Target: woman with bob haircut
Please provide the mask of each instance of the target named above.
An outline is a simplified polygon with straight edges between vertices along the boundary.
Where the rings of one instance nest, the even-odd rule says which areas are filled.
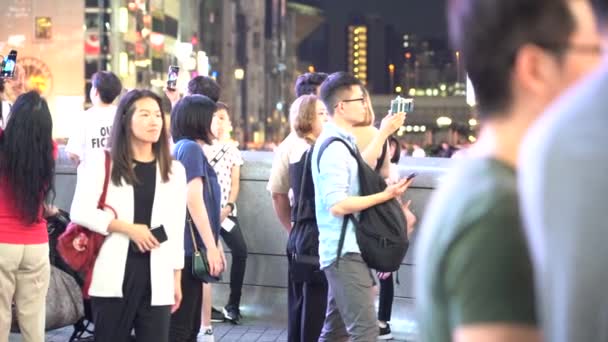
[[[221,191],[217,176],[204,154],[203,147],[211,144],[214,138],[211,128],[214,115],[217,109],[217,104],[207,97],[202,95],[190,95],[181,99],[173,109],[171,117],[171,134],[175,142],[174,157],[184,165],[186,171],[187,193],[184,197],[187,204],[187,209],[192,221],[192,233],[189,222],[183,221],[182,228],[185,232],[183,243],[185,254],[184,262],[186,271],[182,275],[182,287],[184,299],[181,307],[172,316],[170,333],[172,342],[195,342],[201,327],[202,282],[192,275],[192,255],[194,251],[192,238],[194,234],[196,246],[206,255],[209,265],[210,275],[217,276],[224,270],[225,260],[222,245],[218,243],[218,239],[220,227]]]
[[[294,101],[290,108],[290,120],[294,130],[300,139],[304,139],[308,145],[298,145],[299,148],[293,150],[289,157],[289,183],[293,192],[294,204],[292,208],[292,222],[300,221],[315,220],[314,191],[310,169],[310,155],[307,153],[320,135],[324,124],[328,119],[327,108],[315,95],[302,95]],[[323,326],[327,304],[327,281],[323,272],[318,267],[314,270],[310,267],[302,268],[298,266],[292,256],[288,254],[288,341],[309,342],[318,340]],[[306,177],[304,188],[301,187],[303,177]],[[309,226],[305,229],[314,228]]]
[[[138,341],[168,342],[171,313],[178,309],[181,302],[181,270],[183,266],[183,224],[185,217],[186,179],[183,166],[171,158],[160,98],[151,91],[135,89],[127,93],[119,103],[113,125],[110,143],[111,153],[110,181],[108,186],[105,210],[97,209],[97,202],[102,191],[105,173],[105,153],[101,151],[78,168],[77,184],[71,210],[72,221],[106,237],[95,263],[89,293],[91,297],[96,342],[128,342],[133,328]]]
[[[11,324],[11,305],[14,298],[19,325],[23,340],[29,342],[43,342],[45,335],[45,300],[49,284],[50,270],[48,236],[44,217],[45,200],[54,197],[54,147],[52,139],[52,119],[47,103],[38,93],[32,91],[19,96],[12,107],[5,131],[0,130],[0,330],[0,341],[8,341]]]

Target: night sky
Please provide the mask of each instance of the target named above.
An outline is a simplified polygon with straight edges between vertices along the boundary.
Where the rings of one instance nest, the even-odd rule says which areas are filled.
[[[347,17],[357,13],[374,14],[382,17],[386,23],[392,24],[397,31],[415,33],[427,37],[443,38],[447,35],[446,31],[445,14],[445,0],[321,0],[320,3],[328,18]]]

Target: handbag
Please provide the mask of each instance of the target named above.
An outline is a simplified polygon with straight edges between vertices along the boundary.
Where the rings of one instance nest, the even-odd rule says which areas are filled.
[[[205,283],[215,283],[221,281],[221,275],[217,276],[212,276],[209,272],[209,265],[206,253],[200,251],[197,244],[194,232],[194,226],[193,221],[188,211],[187,213],[187,220],[192,239],[193,246],[192,265],[192,275],[197,279]],[[209,189],[212,199],[213,197],[213,189],[210,184],[208,177],[204,177],[205,186]]]
[[[193,246],[194,250],[192,257],[192,267],[191,271],[193,276],[197,279],[205,283],[215,283],[221,281],[221,275],[216,277],[211,275],[209,271],[209,265],[206,254],[200,251],[197,244],[194,232],[193,223],[191,217],[188,212],[187,216],[187,220],[192,239]]]
[[[82,291],[85,298],[88,298],[88,290],[91,283],[94,264],[105,238],[105,236],[73,222],[69,222],[67,229],[59,237],[57,243],[57,250],[62,258],[69,267],[78,272],[82,272],[86,275]],[[106,149],[105,154],[105,174],[103,188],[102,192],[98,201],[97,209],[103,209],[107,208],[111,210],[115,218],[117,218],[116,211],[110,206],[105,203],[110,175],[111,158],[109,153]]]

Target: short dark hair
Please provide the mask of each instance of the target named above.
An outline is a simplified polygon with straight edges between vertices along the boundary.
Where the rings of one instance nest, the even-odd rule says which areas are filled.
[[[205,76],[197,76],[189,81],[188,86],[188,90],[189,94],[194,95],[194,94],[203,95],[209,98],[214,102],[218,101],[220,97],[220,92],[221,90],[217,82],[213,79],[209,77]]]
[[[157,161],[163,182],[167,182],[171,173],[171,168],[172,158],[170,153],[169,144],[166,128],[166,120],[163,114],[161,98],[153,92],[148,90],[133,89],[123,96],[117,108],[111,132],[110,145],[113,167],[112,165],[111,178],[114,185],[122,185],[123,178],[127,184],[133,185],[139,182],[133,169],[132,132],[132,118],[136,110],[136,102],[141,99],[150,98],[157,102],[161,112],[162,124],[160,136],[158,141],[152,144],[155,157]]]
[[[345,72],[336,72],[329,75],[325,81],[320,85],[320,98],[325,105],[330,115],[333,115],[335,107],[341,99],[345,91],[349,90],[350,87],[355,86],[360,86],[363,90],[363,83],[352,74]]]
[[[448,0],[447,12],[449,32],[452,46],[462,53],[465,68],[474,88],[481,118],[488,118],[508,109],[512,103],[511,76],[514,62],[520,48],[526,44],[534,44],[558,54],[567,44],[569,37],[575,28],[574,18],[566,0]]]
[[[211,144],[213,139],[213,134],[211,131],[211,125],[214,114],[217,110],[217,106],[215,102],[207,96],[195,94],[183,97],[174,107],[171,116],[171,133],[174,142],[184,139],[196,140],[197,139],[203,140],[206,144]]]
[[[313,72],[299,75],[296,80],[295,85],[295,93],[297,98],[303,95],[316,95],[317,89],[327,78],[328,74],[320,72]]]
[[[608,0],[592,0],[591,3],[592,4],[595,16],[597,17],[600,24],[604,26],[608,24]]]
[[[114,73],[107,71],[100,71],[93,74],[92,79],[92,86],[98,90],[100,98],[102,102],[108,104],[112,103],[121,92],[122,90],[122,84],[120,80]]]

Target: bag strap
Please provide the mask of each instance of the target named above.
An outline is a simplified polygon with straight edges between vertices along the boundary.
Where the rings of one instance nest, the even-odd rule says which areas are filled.
[[[350,145],[350,144],[343,139],[338,137],[330,137],[324,141],[319,149],[319,151],[317,157],[317,168],[320,173],[320,160],[323,153],[328,146],[332,143],[336,141],[338,141],[342,143],[346,146],[350,153],[357,161],[358,164],[359,162],[359,158],[357,157],[357,153]]]
[[[319,173],[320,171],[320,163],[321,155],[330,144],[336,141],[343,143],[347,148],[352,156],[356,159],[358,166],[360,163],[360,158],[356,150],[353,149],[348,142],[341,138],[337,137],[331,137],[324,141],[319,150],[317,158],[317,165]],[[353,214],[344,215],[340,237],[338,244],[337,253],[336,267],[339,267],[339,262],[344,244],[345,240],[346,231],[349,219],[354,225],[356,221]]]
[[[187,220],[192,239],[193,248],[194,248],[193,250],[195,253],[199,251],[198,248],[195,237],[194,233],[193,222],[191,217],[188,211],[187,212]]]
[[[215,166],[227,152],[229,147],[227,144],[224,144],[222,148],[213,158],[209,163],[212,167],[216,167]]]
[[[110,178],[111,160],[110,152],[108,150],[104,150],[105,161],[104,165],[105,169],[104,182],[102,192],[98,201],[98,209],[103,209],[107,208],[111,210],[117,219],[117,214],[114,208],[106,204],[106,199],[109,182]]]
[[[306,181],[306,171],[309,165],[309,158],[312,152],[311,152],[314,147],[314,145],[312,145],[305,153],[305,158],[300,186],[300,192],[298,202],[298,208],[295,219],[296,223],[300,221],[301,214],[303,205],[302,204],[303,199],[304,187],[306,184],[305,179]]]
[[[374,171],[379,172],[381,169],[385,159],[388,148],[388,139],[383,145],[381,152],[381,154],[377,160],[376,167],[375,165]]]

